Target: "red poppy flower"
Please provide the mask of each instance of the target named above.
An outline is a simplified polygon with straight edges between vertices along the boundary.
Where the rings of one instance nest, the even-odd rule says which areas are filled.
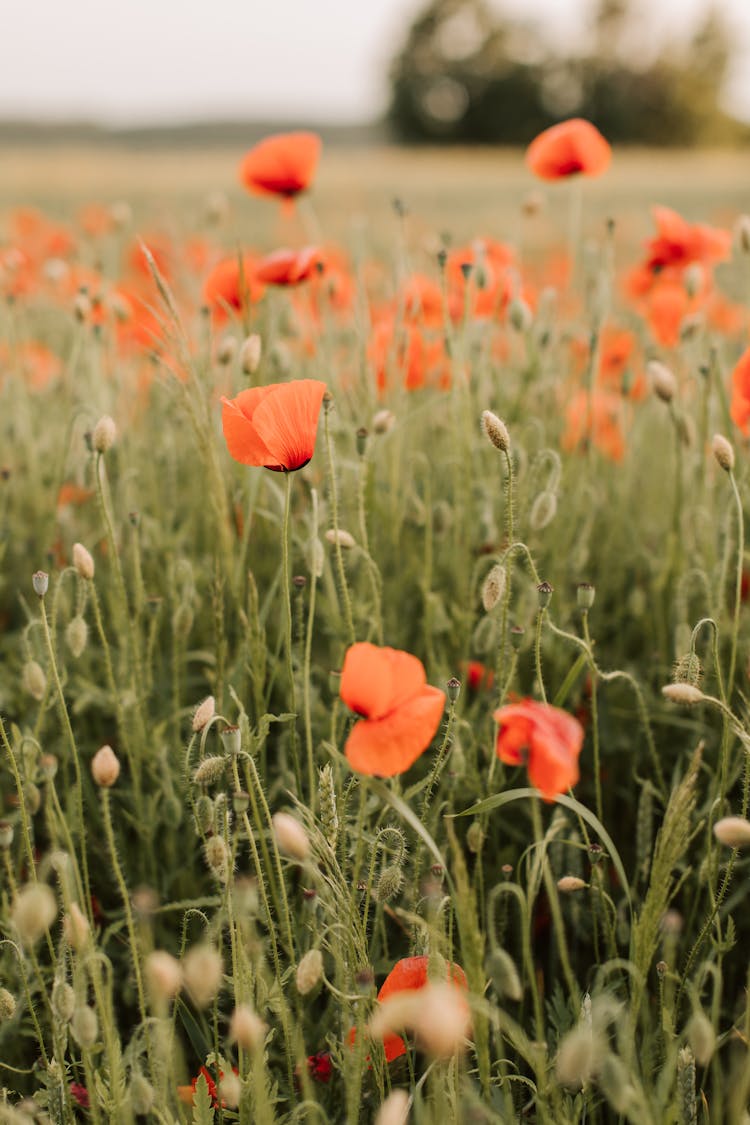
[[[191,1106],[193,1105],[197,1084],[201,1076],[205,1078],[211,1103],[214,1108],[218,1107],[219,1102],[217,1082],[205,1066],[201,1066],[198,1074],[194,1077],[189,1085],[177,1087],[178,1098],[184,1104]],[[219,1069],[219,1082],[224,1076],[224,1072]],[[234,1074],[239,1074],[238,1068],[233,1066],[232,1070]]]
[[[389,777],[405,772],[429,745],[440,724],[445,705],[445,692],[427,685],[424,667],[417,657],[403,651],[362,642],[351,645],[345,656],[340,687],[341,698],[350,709],[362,717],[353,727],[346,744],[345,753],[350,764],[357,772],[382,777]]]
[[[594,177],[601,175],[607,170],[611,160],[611,146],[593,124],[581,118],[575,118],[557,124],[539,134],[530,145],[526,154],[526,164],[537,177],[552,181],[578,174]]]
[[[657,235],[647,243],[648,258],[646,266],[654,273],[675,266],[681,268],[695,262],[711,265],[728,259],[731,254],[731,232],[703,224],[690,224],[674,210],[661,206],[653,206],[652,213],[657,229]]]
[[[247,188],[256,193],[275,195],[290,199],[309,187],[316,169],[322,145],[320,136],[309,132],[294,132],[269,136],[252,148],[244,157],[240,166],[240,180]]]
[[[402,992],[419,990],[427,986],[431,978],[428,978],[428,966],[429,958],[425,956],[415,956],[399,960],[385,979],[377,995],[378,1002],[382,1003],[395,994]],[[383,1042],[386,1060],[390,1062],[406,1053],[406,1046],[403,1039],[395,1034],[389,1034],[384,1037]],[[451,982],[458,987],[468,991],[467,978],[462,968],[454,963],[450,975]]]
[[[73,1098],[80,1107],[86,1109],[90,1108],[90,1101],[88,1092],[86,1087],[76,1082],[71,1082],[69,1086],[70,1093]]]
[[[625,453],[625,438],[621,427],[622,407],[622,396],[611,392],[595,391],[591,397],[582,389],[571,398],[565,410],[566,427],[561,440],[562,449],[570,453],[591,441],[602,454],[613,461],[621,461]]]
[[[740,358],[732,373],[732,395],[730,411],[732,420],[746,436],[750,431],[750,348],[748,348]]]
[[[322,1051],[307,1057],[307,1067],[311,1078],[316,1081],[325,1084],[329,1082],[332,1076],[333,1068],[330,1052],[326,1051]]]
[[[319,415],[327,384],[319,380],[302,379],[287,383],[275,384],[243,390],[233,401],[222,396],[222,425],[229,452],[234,459],[245,465],[260,466],[276,471],[294,471],[306,465],[313,455]]]
[[[324,263],[320,251],[313,245],[298,251],[286,249],[280,249],[266,256],[257,264],[255,275],[260,282],[276,285],[295,285],[313,276]]]
[[[515,765],[526,763],[530,783],[538,789],[546,801],[550,801],[576,784],[579,778],[578,759],[583,742],[584,732],[580,723],[566,712],[551,705],[526,699],[503,707],[494,712],[493,717],[500,725],[496,747],[497,756],[506,764]]]
[[[236,256],[222,260],[216,264],[206,278],[203,287],[203,299],[217,321],[225,319],[229,311],[241,311],[250,303],[256,302],[263,296],[264,286],[258,278],[256,273],[257,261],[251,256],[246,254],[240,259]]]

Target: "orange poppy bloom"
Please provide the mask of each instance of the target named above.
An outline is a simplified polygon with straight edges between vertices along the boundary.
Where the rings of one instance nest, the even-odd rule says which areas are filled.
[[[682,267],[694,262],[713,264],[726,260],[731,256],[731,232],[703,224],[690,224],[674,210],[661,206],[653,206],[652,213],[657,229],[657,235],[647,243],[648,258],[647,266],[654,273],[672,266]]]
[[[603,391],[594,391],[590,401],[588,393],[584,390],[579,390],[570,400],[565,411],[566,427],[561,440],[562,448],[567,452],[572,452],[590,440],[599,451],[613,461],[620,461],[624,457],[625,449],[624,435],[621,427],[622,407],[622,397],[615,393]]]
[[[732,373],[732,394],[730,412],[732,420],[746,436],[750,431],[750,348],[748,348],[740,358]]]
[[[407,991],[416,991],[426,987],[430,980],[428,976],[428,956],[415,956],[399,960],[385,979],[377,995],[378,1002],[382,1003],[395,994]],[[406,1046],[404,1040],[396,1034],[387,1034],[382,1041],[387,1062],[390,1062],[406,1053]],[[468,991],[467,979],[462,967],[454,963],[450,975],[451,982],[457,987]]]
[[[418,658],[403,651],[362,642],[351,645],[345,656],[339,694],[349,708],[361,717],[352,729],[346,743],[345,754],[352,768],[361,773],[382,777],[389,777],[405,772],[428,747],[440,724],[445,706],[445,692],[427,684],[424,667]]]
[[[318,163],[322,144],[319,135],[309,132],[293,132],[269,136],[253,147],[244,157],[240,166],[240,181],[254,193],[276,195],[289,200],[309,188]]]
[[[531,142],[526,154],[526,163],[534,175],[542,179],[553,181],[579,174],[595,177],[605,173],[611,161],[611,146],[594,125],[582,118],[574,118],[560,123],[542,132]]]
[[[297,284],[312,277],[324,263],[320,252],[316,247],[310,246],[298,251],[282,249],[273,252],[262,259],[256,266],[255,273],[257,280],[263,283],[285,286]]]
[[[242,391],[232,400],[222,397],[222,425],[229,452],[234,459],[245,465],[265,467],[273,471],[292,472],[305,466],[313,456],[319,415],[327,384],[317,380],[303,379],[295,381],[252,388]]]
[[[512,765],[526,764],[530,783],[541,792],[545,801],[552,801],[556,795],[564,792],[576,784],[579,778],[578,761],[584,738],[584,729],[578,721],[562,709],[528,699],[496,709],[492,717],[500,724],[495,752],[502,762]]]
[[[249,254],[243,254],[241,260],[236,256],[219,261],[205,279],[203,287],[203,299],[217,321],[225,320],[230,311],[240,312],[250,303],[258,301],[263,295],[265,288],[257,276],[257,260]]]

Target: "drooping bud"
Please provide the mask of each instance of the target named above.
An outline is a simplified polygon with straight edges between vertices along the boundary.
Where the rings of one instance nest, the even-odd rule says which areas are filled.
[[[223,836],[215,835],[208,838],[205,845],[204,851],[207,864],[218,881],[223,884],[228,882],[232,866],[230,853]]]
[[[598,1054],[591,1026],[585,1023],[580,1023],[565,1034],[560,1043],[555,1065],[556,1076],[559,1083],[572,1089],[578,1089],[590,1082],[597,1065]]]
[[[63,916],[63,933],[68,944],[77,952],[83,951],[89,943],[91,935],[89,921],[74,901],[70,906],[69,911]]]
[[[97,1040],[99,1031],[97,1014],[93,1007],[85,1004],[76,1008],[70,1022],[71,1034],[80,1047],[87,1049],[93,1047]]]
[[[717,433],[713,436],[712,443],[712,451],[715,459],[721,468],[726,472],[730,472],[734,469],[735,461],[735,455],[733,447],[729,441],[722,435]]]
[[[716,1044],[716,1033],[711,1022],[703,1011],[696,1009],[688,1022],[686,1029],[687,1038],[697,1063],[701,1066],[706,1066],[712,1058]]]
[[[487,961],[486,970],[499,997],[518,1002],[522,999],[523,989],[516,965],[510,955],[504,950],[496,947],[491,953]]]
[[[12,1019],[16,1010],[16,1001],[12,994],[5,988],[0,988],[0,1023]]]
[[[498,605],[502,598],[506,587],[506,572],[504,566],[498,563],[491,568],[486,576],[482,587],[481,598],[484,609],[489,613]]]
[[[750,821],[741,817],[731,816],[718,820],[713,827],[713,832],[718,841],[726,846],[734,848],[745,848],[750,847]]]
[[[565,894],[575,893],[585,888],[587,885],[584,880],[576,876],[568,875],[560,878],[557,882],[557,886],[558,890]]]
[[[215,700],[213,696],[209,695],[197,706],[194,712],[192,722],[192,728],[193,732],[200,732],[215,714]]]
[[[84,618],[79,615],[77,615],[71,619],[66,628],[65,635],[66,645],[75,659],[79,658],[85,650],[88,639],[88,626]]]
[[[200,1008],[205,1008],[210,1004],[220,990],[223,978],[223,962],[221,956],[213,946],[206,944],[192,946],[183,959],[183,975],[185,984],[194,1003]]]
[[[76,999],[74,988],[64,980],[56,979],[52,989],[51,1004],[53,1015],[63,1024],[68,1023],[71,1019],[75,1010]]]
[[[154,999],[164,1001],[174,998],[181,989],[183,981],[183,975],[182,968],[178,960],[166,951],[154,950],[146,958],[144,964],[144,974],[149,992]]]
[[[25,663],[23,667],[21,679],[23,689],[36,700],[40,702],[43,698],[46,690],[46,674],[38,662],[31,660]]]
[[[704,694],[700,689],[689,683],[685,682],[667,684],[662,687],[662,693],[667,700],[674,703],[687,706],[691,706],[701,703],[705,698]]]
[[[310,844],[308,836],[300,822],[290,815],[279,811],[272,818],[273,828],[278,846],[286,855],[303,862],[310,855]]]
[[[318,985],[323,973],[323,960],[322,953],[317,949],[311,949],[303,956],[298,964],[296,972],[296,984],[298,992],[302,995],[307,995]]]
[[[353,549],[356,545],[356,541],[352,535],[344,529],[339,528],[337,529],[328,529],[325,533],[326,540],[333,545],[337,545],[342,548],[348,550]]]
[[[404,880],[403,874],[400,866],[395,864],[385,868],[380,875],[375,890],[375,894],[376,898],[379,903],[385,903],[396,897],[400,892],[403,886]]]
[[[536,497],[531,508],[529,518],[530,527],[535,531],[544,530],[553,520],[557,512],[557,499],[556,494],[548,490],[543,490]]]
[[[227,759],[219,755],[215,756],[208,756],[203,759],[196,768],[193,774],[193,783],[199,785],[211,785],[222,777],[227,767]]]
[[[137,1116],[145,1116],[149,1115],[153,1107],[155,1099],[155,1092],[153,1087],[141,1073],[134,1072],[131,1077],[128,1089],[129,1100],[133,1111]]]

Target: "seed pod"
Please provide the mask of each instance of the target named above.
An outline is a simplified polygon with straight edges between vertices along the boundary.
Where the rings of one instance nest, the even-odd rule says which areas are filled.
[[[34,591],[38,597],[43,598],[47,592],[49,584],[49,575],[45,572],[38,570],[32,576],[32,584]]]
[[[65,637],[66,645],[73,656],[76,660],[81,656],[87,646],[88,634],[88,624],[81,615],[77,615],[71,619],[66,628]]]
[[[322,953],[317,949],[311,949],[301,958],[296,971],[296,983],[297,989],[301,995],[307,995],[317,986],[323,974],[323,960]]]

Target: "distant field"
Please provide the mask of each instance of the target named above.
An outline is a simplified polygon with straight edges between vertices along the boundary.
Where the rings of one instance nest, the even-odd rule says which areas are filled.
[[[336,238],[350,238],[365,218],[369,224],[384,225],[387,238],[393,226],[392,199],[397,195],[407,203],[416,225],[428,231],[448,231],[459,239],[484,232],[516,239],[520,204],[537,186],[525,168],[522,151],[436,149],[414,150],[386,147],[325,149],[312,201],[324,235]],[[273,243],[279,230],[268,228],[271,211],[263,200],[250,199],[237,184],[236,169],[241,150],[169,150],[162,153],[106,148],[0,148],[0,207],[26,202],[64,215],[84,200],[110,201],[124,197],[136,208],[136,218],[161,217],[176,206],[197,207],[209,193],[219,190],[227,193],[243,236]],[[585,184],[586,215],[591,219],[617,215],[648,229],[647,205],[654,201],[673,206],[690,218],[728,222],[740,211],[750,210],[747,156],[741,152],[647,151],[618,152],[610,172],[600,180]],[[566,222],[568,188],[561,186],[544,191],[553,228],[537,230],[543,239]]]

